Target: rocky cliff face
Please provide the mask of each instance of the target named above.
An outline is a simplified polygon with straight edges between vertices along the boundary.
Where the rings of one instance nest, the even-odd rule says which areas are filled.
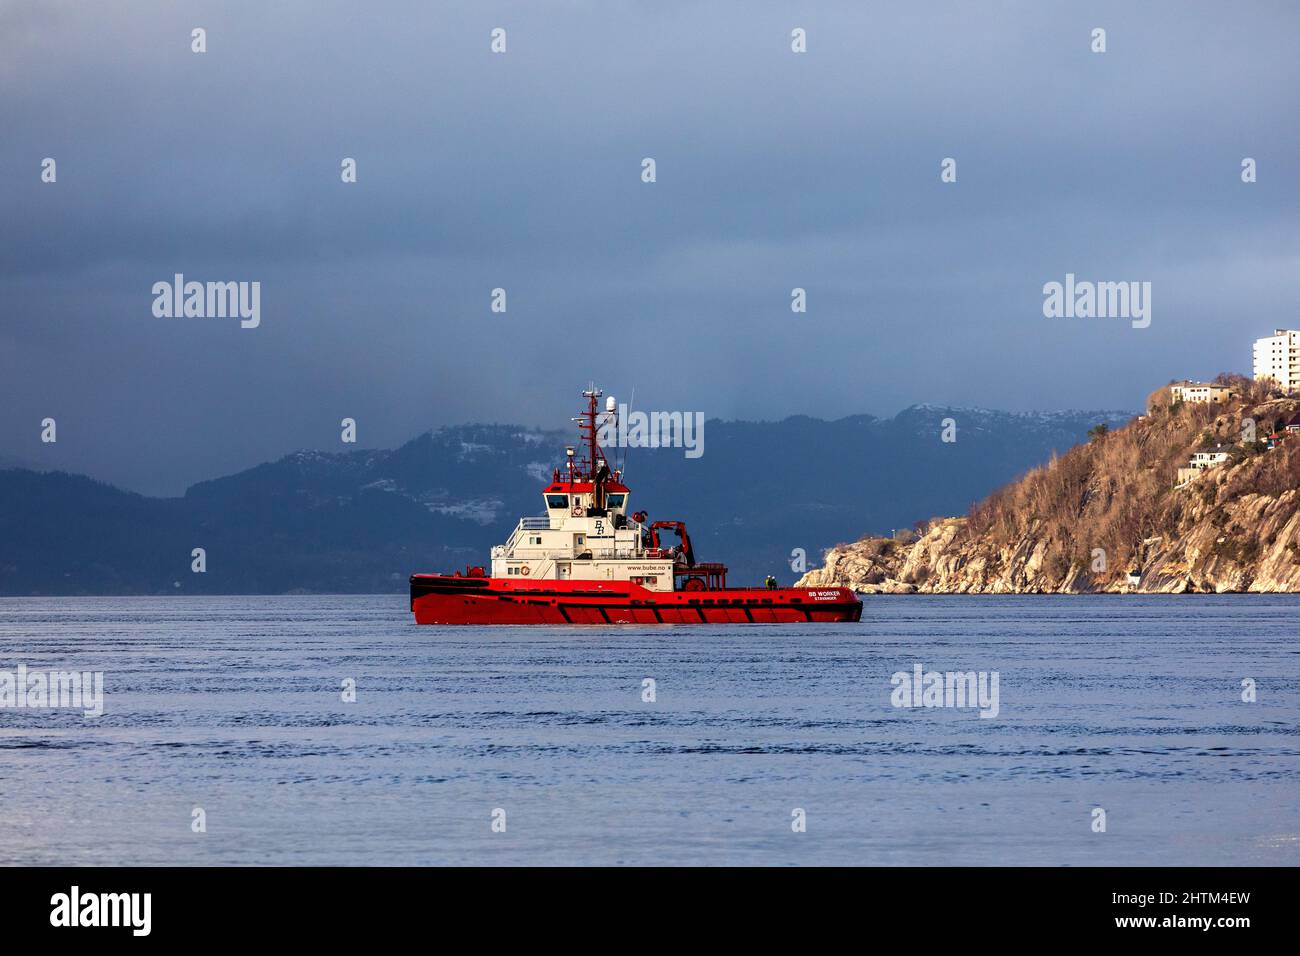
[[[1166,389],[1153,394],[1151,414],[1074,449],[995,493],[963,517],[934,519],[918,526],[919,537],[910,541],[869,537],[828,551],[825,565],[803,576],[800,586],[847,586],[863,592],[901,593],[1266,592],[1300,591],[1300,434],[1290,434],[1268,449],[1265,440],[1298,410],[1297,400],[1268,398],[1257,385],[1238,383],[1245,396],[1224,405],[1170,405]],[[1176,488],[1177,470],[1196,450],[1220,443],[1231,444],[1230,459]]]

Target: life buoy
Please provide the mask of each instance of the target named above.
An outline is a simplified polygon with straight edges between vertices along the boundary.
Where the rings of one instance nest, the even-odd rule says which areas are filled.
[[[529,566],[521,566],[520,573],[521,575],[526,576],[530,575],[530,570]]]
[[[572,509],[571,514],[572,516],[579,517],[583,515],[584,509],[581,504],[575,504]]]

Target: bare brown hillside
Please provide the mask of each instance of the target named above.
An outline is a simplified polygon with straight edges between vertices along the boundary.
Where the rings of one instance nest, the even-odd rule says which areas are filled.
[[[1287,433],[1281,428],[1300,408],[1300,400],[1270,395],[1262,385],[1234,376],[1221,376],[1240,396],[1222,404],[1172,404],[1168,387],[1151,394],[1147,415],[1074,448],[995,492],[963,517],[934,519],[918,526],[918,539],[909,542],[871,537],[829,550],[825,565],[806,574],[799,583],[806,586],[845,585],[864,592],[999,593],[1067,592],[1300,591],[1300,433]],[[1219,446],[1230,458],[1175,489],[1178,471],[1194,452]],[[1275,448],[1267,444],[1276,429]]]

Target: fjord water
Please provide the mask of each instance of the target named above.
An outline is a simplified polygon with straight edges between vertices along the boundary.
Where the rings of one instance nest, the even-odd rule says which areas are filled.
[[[1300,864],[1300,598],[1292,596],[867,597],[861,624],[634,628],[433,628],[413,625],[403,595],[173,598],[14,598],[0,600],[0,668],[103,670],[104,714],[0,709],[0,864],[1039,864]],[[999,714],[984,720],[972,709],[891,707],[891,675],[920,663],[928,670],[999,672]],[[1257,703],[1241,701],[1243,677],[1257,681]],[[796,807],[806,811],[806,833],[790,827]],[[195,807],[205,811],[206,833],[191,830]],[[347,678],[356,680],[356,703],[340,699]],[[1092,832],[1096,807],[1106,810],[1106,832]],[[655,680],[656,701],[642,701],[644,678]],[[505,811],[506,832],[490,827],[497,807]]]

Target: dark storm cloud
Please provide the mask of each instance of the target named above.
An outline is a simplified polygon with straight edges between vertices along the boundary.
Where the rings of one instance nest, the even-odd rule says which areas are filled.
[[[169,489],[299,447],[338,447],[338,419],[356,417],[363,445],[392,445],[431,425],[474,419],[563,425],[576,387],[593,376],[622,397],[724,417],[884,413],[923,400],[1009,408],[1130,407],[1169,377],[1248,369],[1250,339],[1296,319],[1300,161],[1296,7],[1274,4],[552,4],[138,4],[0,4],[0,297],[1,453],[105,475],[137,488]],[[1041,286],[1065,275],[1153,282],[1153,325],[1043,319]],[[263,323],[256,331],[218,320],[155,320],[149,287],[179,271],[194,279],[261,281]],[[60,444],[40,446],[37,423],[48,414],[60,419]],[[1261,180],[1247,187],[1237,177],[1242,156],[1257,158]],[[488,313],[489,290],[508,289],[509,313]],[[957,157],[958,183],[939,184],[939,160]],[[507,28],[509,53],[488,52],[489,30]],[[59,160],[57,185],[38,182],[43,156]],[[789,52],[791,27],[808,29],[809,53]],[[339,183],[342,157],[358,159],[359,183]],[[809,313],[789,312],[792,287],[808,289]],[[208,29],[208,53],[188,51],[193,26]],[[639,182],[641,157],[657,159],[659,182]],[[1092,27],[1107,28],[1108,53],[1088,51]]]

